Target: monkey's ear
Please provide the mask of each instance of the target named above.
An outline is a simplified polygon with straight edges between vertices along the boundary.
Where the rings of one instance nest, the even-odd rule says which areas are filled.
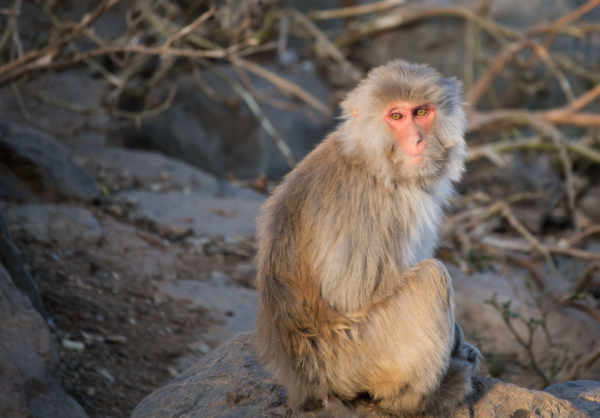
[[[351,109],[351,113],[355,121],[356,120],[358,119],[358,115],[359,115],[357,111],[355,109]]]

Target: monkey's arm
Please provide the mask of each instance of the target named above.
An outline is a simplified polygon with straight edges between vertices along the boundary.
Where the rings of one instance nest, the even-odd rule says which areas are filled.
[[[388,300],[393,299],[406,290],[407,286],[411,286],[411,282],[417,280],[423,284],[423,288],[428,293],[431,298],[442,298],[445,302],[445,308],[453,310],[454,299],[451,278],[446,268],[440,261],[433,259],[426,259],[416,264],[409,269],[400,272],[394,268],[380,268],[378,272],[377,282],[367,291],[363,291],[355,296],[362,298],[358,304],[363,312],[377,309],[381,304],[385,304]],[[340,296],[333,294],[324,296],[331,303],[331,298]]]

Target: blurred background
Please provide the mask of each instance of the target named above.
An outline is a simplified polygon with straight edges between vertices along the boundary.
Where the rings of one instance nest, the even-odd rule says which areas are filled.
[[[253,329],[256,309],[254,221],[261,205],[286,173],[336,127],[339,102],[370,69],[396,58],[432,65],[446,77],[456,77],[464,83],[464,99],[469,121],[467,170],[444,226],[438,257],[446,262],[454,280],[458,322],[486,357],[481,373],[536,390],[564,380],[600,379],[600,99],[600,0],[76,0],[0,0],[0,313],[0,411],[15,417],[125,417],[147,395],[236,333]]]

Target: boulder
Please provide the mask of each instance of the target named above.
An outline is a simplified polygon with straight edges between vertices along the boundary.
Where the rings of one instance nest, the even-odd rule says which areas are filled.
[[[46,320],[47,316],[42,301],[40,292],[36,283],[33,279],[27,266],[22,262],[21,253],[14,243],[12,237],[6,217],[0,207],[0,265],[4,266],[8,273],[12,278],[13,283],[28,297],[35,310]]]
[[[16,286],[4,265],[0,263],[0,416],[15,418],[86,418],[87,414],[62,388],[58,375],[59,368],[57,352],[54,348],[49,330],[43,318],[33,309],[30,301]]]
[[[11,123],[0,123],[0,196],[33,200],[51,200],[60,199],[89,201],[99,197],[99,190],[93,177],[75,161],[71,157],[67,149],[51,136],[28,126]],[[15,184],[15,179],[19,179],[17,184],[25,186],[25,190],[14,194],[15,187],[6,186]]]
[[[224,197],[233,197],[260,201],[264,200],[264,194],[246,187],[235,186],[222,179],[218,179],[213,175],[179,159],[171,157],[155,151],[134,150],[111,147],[104,148],[84,145],[76,148],[74,152],[75,158],[85,167],[93,171],[99,169],[106,169],[115,171],[125,177],[133,179],[134,189],[138,189],[138,185],[166,183],[182,189],[184,193],[189,192]],[[158,193],[162,189],[154,190],[150,186],[151,191]]]
[[[255,221],[265,197],[258,194],[253,195],[249,189],[248,195],[242,198],[226,196],[217,196],[200,193],[192,193],[188,194],[178,193],[124,192],[117,196],[118,200],[133,205],[133,217],[137,220],[146,221],[157,226],[168,229],[175,228],[191,229],[196,235],[221,236],[233,236],[237,234],[244,236],[254,236],[256,232],[256,225]]]
[[[167,418],[178,417],[195,418],[290,417],[311,417],[315,414],[298,412],[294,413],[286,403],[285,390],[263,371],[257,361],[255,351],[254,332],[239,333],[235,338],[219,347],[166,385],[150,394],[134,410],[132,418]],[[474,416],[480,418],[523,418],[532,416],[591,417],[600,415],[600,404],[597,400],[600,395],[600,383],[593,381],[568,382],[554,385],[542,392],[529,390],[491,378],[475,377],[475,395],[447,416],[451,418],[466,418]],[[364,417],[391,417],[378,409],[376,404],[367,400],[360,400],[352,406]]]
[[[80,146],[74,150],[74,157],[85,167],[99,166],[129,174],[142,182],[155,180],[167,177],[172,183],[195,192],[219,193],[223,187],[215,176],[201,170],[194,166],[175,158],[170,157],[155,151],[134,150],[112,147],[102,147]]]
[[[17,238],[30,240],[42,243],[57,243],[62,246],[87,245],[97,243],[102,237],[102,228],[96,218],[87,210],[83,208],[46,205],[21,205],[7,208],[6,215],[13,235]]]
[[[192,75],[181,76],[177,81],[178,91],[174,106],[151,121],[144,122],[141,130],[131,129],[124,132],[126,139],[125,143],[128,147],[155,150],[180,159],[223,178],[232,174],[237,179],[252,179],[264,172],[269,178],[279,179],[290,169],[271,138],[262,128],[259,122],[246,105],[218,75],[205,70],[201,75],[207,88],[200,88]],[[304,113],[282,109],[259,101],[261,111],[283,137],[297,162],[306,155],[326,134],[332,126],[331,118],[313,112],[312,118]],[[329,88],[312,74],[286,72],[275,66],[268,66],[269,70],[296,84],[325,103],[329,102]],[[278,100],[287,106],[295,104],[293,99],[280,93],[263,78],[247,73],[255,91]],[[216,71],[239,84],[244,85],[232,66],[218,66]],[[212,89],[221,99],[215,100],[206,94],[207,89]]]

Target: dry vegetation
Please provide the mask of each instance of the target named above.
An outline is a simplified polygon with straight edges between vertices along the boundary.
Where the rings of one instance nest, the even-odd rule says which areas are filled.
[[[531,191],[484,193],[471,186],[458,200],[446,228],[442,256],[470,273],[481,269],[485,260],[529,270],[532,299],[540,310],[539,321],[525,320],[530,336],[521,336],[511,325],[521,317],[506,303],[490,300],[530,357],[532,369],[541,376],[545,386],[551,383],[564,363],[562,351],[549,339],[549,348],[558,350],[552,366],[538,365],[531,349],[532,333],[545,331],[545,310],[558,306],[575,308],[600,323],[600,311],[594,298],[600,285],[600,253],[589,248],[600,231],[600,225],[582,213],[578,201],[592,184],[600,159],[600,115],[591,110],[600,95],[600,74],[597,63],[575,62],[571,57],[553,51],[553,40],[558,36],[581,37],[600,29],[600,24],[579,24],[579,18],[600,4],[600,0],[590,0],[560,19],[520,30],[505,27],[488,18],[489,1],[479,1],[474,9],[433,6],[430,1],[412,2],[390,0],[332,10],[321,10],[305,15],[276,0],[211,1],[143,0],[135,1],[126,13],[127,29],[118,39],[102,39],[89,28],[101,15],[120,0],[102,0],[95,10],[76,21],[60,21],[55,0],[36,0],[48,19],[48,38],[23,41],[19,23],[22,0],[15,0],[11,9],[0,10],[6,29],[0,37],[0,87],[10,86],[26,118],[28,114],[19,93],[18,83],[44,71],[59,70],[76,65],[87,65],[102,75],[113,89],[102,109],[85,109],[49,98],[45,100],[81,113],[105,112],[121,122],[139,124],[169,108],[177,94],[174,88],[161,103],[151,93],[166,80],[175,65],[188,69],[208,95],[216,95],[202,80],[203,70],[218,73],[250,108],[277,145],[291,167],[295,162],[284,139],[259,109],[262,102],[284,106],[291,111],[315,111],[328,116],[333,113],[332,105],[324,103],[260,64],[284,53],[290,33],[306,41],[306,55],[322,66],[333,68],[349,80],[349,88],[367,72],[348,58],[359,39],[430,18],[463,18],[466,26],[464,79],[469,117],[470,162],[473,170],[489,165],[509,170],[513,154],[548,155],[561,182],[558,192],[541,188]],[[535,89],[555,79],[565,95],[563,106],[538,110],[501,108],[495,81],[507,73],[521,75],[534,67],[539,77],[531,81],[525,94],[535,94]],[[292,103],[277,103],[254,90],[246,71],[264,78],[298,101]],[[532,231],[514,211],[523,204],[538,209],[538,224],[550,217],[556,221],[546,231]],[[129,89],[147,96],[147,108],[136,113],[118,109],[118,98]],[[318,20],[345,18],[345,29],[333,37],[319,29]],[[600,357],[598,350],[566,373],[568,379],[575,379]],[[220,73],[216,63],[232,64],[245,82],[240,84]],[[571,288],[559,293],[547,286],[549,274],[562,278]],[[158,63],[141,84],[134,76],[147,67],[148,57],[158,57]],[[573,259],[580,263],[577,272],[561,269],[556,260]],[[79,51],[74,40],[88,38],[96,47]],[[574,94],[572,80],[584,81],[589,88],[581,94]],[[483,51],[482,38],[495,45]],[[565,223],[561,228],[555,218],[559,211]]]

